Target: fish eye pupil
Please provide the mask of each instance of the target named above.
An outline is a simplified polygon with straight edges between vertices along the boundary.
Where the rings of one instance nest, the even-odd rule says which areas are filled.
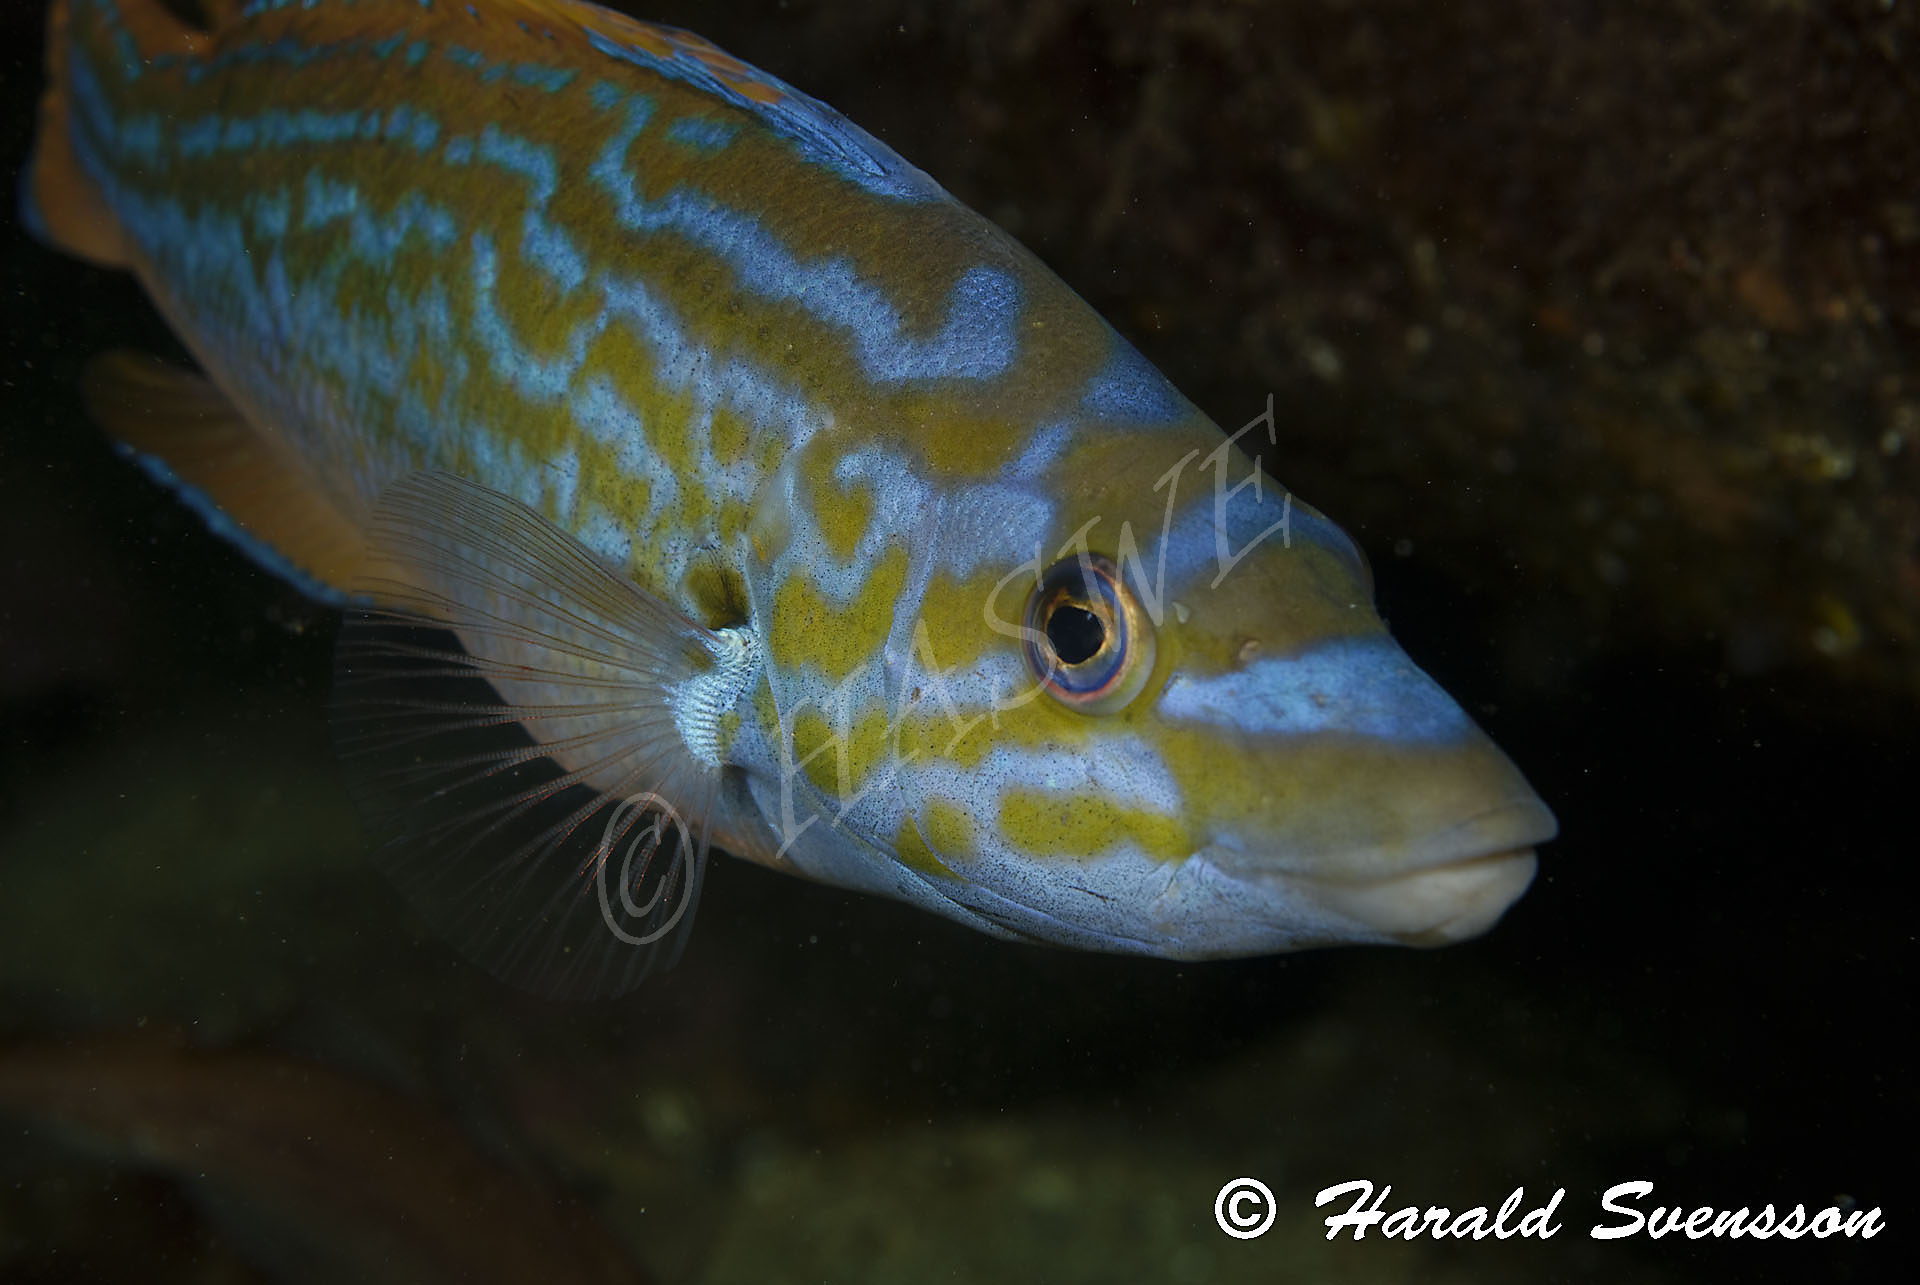
[[[1082,664],[1097,654],[1105,643],[1106,627],[1098,616],[1085,608],[1064,602],[1048,613],[1045,629],[1048,640],[1060,660],[1067,665]]]

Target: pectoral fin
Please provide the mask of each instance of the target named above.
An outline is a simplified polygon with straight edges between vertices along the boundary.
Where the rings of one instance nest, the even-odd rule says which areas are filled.
[[[640,589],[524,504],[444,473],[411,474],[382,495],[369,532],[376,575],[353,583],[355,596],[378,607],[350,612],[339,642],[335,720],[338,742],[391,873],[435,925],[495,974],[526,989],[573,999],[617,994],[673,961],[686,937],[708,854],[708,830],[722,782],[718,721],[758,668],[744,634],[706,629]]]
[[[154,478],[177,491],[217,533],[237,543],[260,564],[326,601],[344,602],[344,586],[364,567],[366,547],[363,535],[284,450],[245,421],[221,391],[202,376],[138,353],[115,351],[93,360],[83,377],[82,392],[89,411]]]

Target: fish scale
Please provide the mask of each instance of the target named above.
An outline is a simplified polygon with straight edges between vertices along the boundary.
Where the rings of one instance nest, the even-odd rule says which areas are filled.
[[[519,872],[623,796],[672,812],[683,788],[705,799],[686,840],[916,903],[989,931],[1106,949],[1195,957],[1352,939],[1443,940],[1482,928],[1520,888],[1552,820],[1499,752],[1385,637],[1357,549],[1331,522],[1266,479],[1240,443],[1253,430],[1278,441],[1273,408],[1230,440],[1038,260],[850,121],[695,36],[568,0],[257,0],[197,32],[147,0],[71,0],[55,7],[42,135],[26,195],[30,219],[55,244],[134,270],[212,381],[205,395],[124,361],[95,377],[91,403],[136,455],[251,552],[325,597],[451,631],[459,646],[383,643],[384,655],[459,657],[491,685],[492,724],[520,726],[560,776],[508,792],[510,817],[581,789],[582,803],[496,869]],[[226,399],[245,466],[142,420],[141,401],[216,408]],[[528,752],[495,746],[486,759],[508,776],[527,770]],[[604,841],[577,871],[604,869]]]

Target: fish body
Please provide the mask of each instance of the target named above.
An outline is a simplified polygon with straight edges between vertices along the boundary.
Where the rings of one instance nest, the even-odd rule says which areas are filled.
[[[708,843],[771,866],[905,900],[1001,936],[1190,959],[1350,941],[1437,943],[1483,930],[1525,886],[1554,821],[1510,763],[1386,635],[1361,555],[1339,528],[1265,478],[1247,448],[1278,439],[1273,411],[1227,436],[1032,255],[844,117],[696,37],[571,0],[266,0],[211,5],[211,30],[190,29],[152,0],[62,0],[50,25],[48,97],[24,199],[29,224],[67,250],[133,271],[203,368],[205,379],[114,357],[89,378],[89,403],[132,453],[262,561],[358,615],[341,650],[350,758],[362,755],[389,846],[422,855],[410,883],[426,905],[453,903],[452,932],[512,979],[584,994],[621,989],[645,968],[583,960],[594,935],[649,961],[682,936]]]

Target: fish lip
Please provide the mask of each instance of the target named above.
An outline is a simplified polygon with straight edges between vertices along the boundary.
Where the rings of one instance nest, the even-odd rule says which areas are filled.
[[[1290,884],[1365,885],[1396,879],[1420,871],[1453,866],[1501,854],[1534,849],[1558,836],[1558,823],[1550,810],[1536,796],[1509,798],[1402,844],[1362,844],[1343,850],[1335,843],[1294,853],[1264,853],[1255,843],[1220,835],[1193,855],[1211,863],[1228,877],[1251,884],[1277,879]]]
[[[1557,820],[1538,798],[1529,794],[1509,797],[1401,845],[1359,848],[1337,859],[1316,858],[1250,869],[1244,855],[1228,876],[1248,888],[1261,888],[1311,907],[1309,935],[1298,944],[1375,943],[1434,947],[1464,940],[1487,931],[1527,889],[1538,869],[1534,848],[1557,835]]]
[[[1552,813],[1536,796],[1510,799],[1427,835],[1395,869],[1379,871],[1373,878],[1394,878],[1422,871],[1454,867],[1498,856],[1529,851],[1558,836],[1558,822]]]
[[[1412,946],[1442,946],[1485,933],[1529,887],[1537,871],[1537,859],[1532,846],[1473,852],[1424,862],[1397,871],[1362,877],[1316,875],[1295,877],[1296,886],[1325,910],[1359,926],[1369,938]]]

